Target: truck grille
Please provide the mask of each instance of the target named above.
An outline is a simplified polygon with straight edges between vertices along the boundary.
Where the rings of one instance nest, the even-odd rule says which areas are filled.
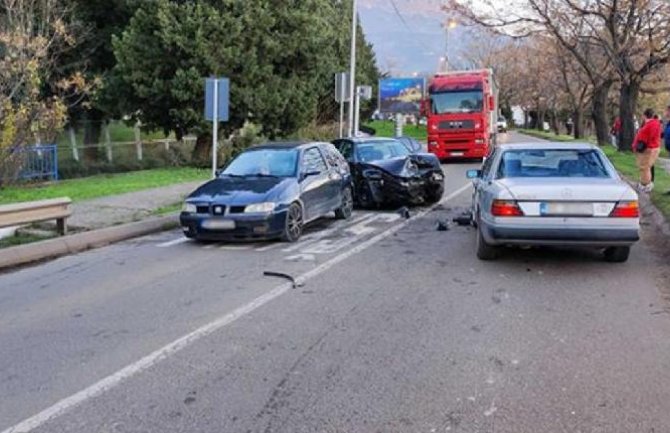
[[[474,129],[474,120],[460,120],[458,121],[441,121],[437,127],[441,130],[460,129]]]

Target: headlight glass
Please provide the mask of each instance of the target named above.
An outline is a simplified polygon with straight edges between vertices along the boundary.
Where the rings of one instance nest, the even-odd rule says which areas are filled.
[[[184,203],[182,209],[183,212],[188,213],[195,213],[197,212],[196,205],[191,203]]]
[[[408,160],[405,165],[403,172],[404,176],[415,176],[419,174],[419,169],[417,165],[413,161],[409,160]]]
[[[274,211],[275,207],[276,207],[276,203],[272,202],[265,202],[261,203],[253,204],[246,206],[245,213],[268,213]]]

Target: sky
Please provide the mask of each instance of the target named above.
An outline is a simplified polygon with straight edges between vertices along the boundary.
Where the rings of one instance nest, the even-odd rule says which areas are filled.
[[[432,73],[437,70],[440,57],[444,55],[446,39],[442,25],[447,19],[445,13],[441,11],[442,0],[394,0],[407,26],[395,12],[391,0],[359,0],[359,13],[367,39],[374,45],[379,67],[383,71],[390,71],[395,75],[403,75],[415,73]],[[457,27],[449,32],[449,59],[456,62],[463,45],[466,32]]]

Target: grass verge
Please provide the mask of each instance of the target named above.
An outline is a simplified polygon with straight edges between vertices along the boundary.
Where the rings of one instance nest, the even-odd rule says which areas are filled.
[[[376,136],[383,137],[393,137],[395,134],[395,127],[393,121],[370,121],[365,124],[365,126],[373,128],[376,130]],[[421,125],[405,125],[403,128],[403,135],[414,138],[421,141],[427,141],[427,131],[425,126]]]
[[[558,135],[553,132],[547,132],[530,129],[517,129],[516,131],[521,133],[527,135],[551,141],[560,142],[586,141],[592,141],[588,138],[580,139],[576,139],[570,135]]]
[[[209,171],[204,169],[188,168],[167,168],[163,169],[145,170],[120,174],[100,175],[84,178],[67,180],[45,184],[39,184],[11,187],[0,189],[0,204],[4,204],[62,197],[69,197],[74,201],[78,201],[131,192],[191,181],[205,181],[209,175]]]
[[[54,236],[40,236],[32,234],[19,233],[17,234],[6,238],[0,239],[0,249],[5,248],[26,244],[50,239]]]

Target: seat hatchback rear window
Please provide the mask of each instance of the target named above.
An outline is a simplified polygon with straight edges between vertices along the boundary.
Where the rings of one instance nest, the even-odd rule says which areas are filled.
[[[503,153],[497,173],[497,178],[513,178],[526,177],[535,178],[548,177],[571,178],[606,178],[610,175],[599,153],[594,150],[563,149],[557,150],[540,150],[526,149],[524,150],[508,150]]]

